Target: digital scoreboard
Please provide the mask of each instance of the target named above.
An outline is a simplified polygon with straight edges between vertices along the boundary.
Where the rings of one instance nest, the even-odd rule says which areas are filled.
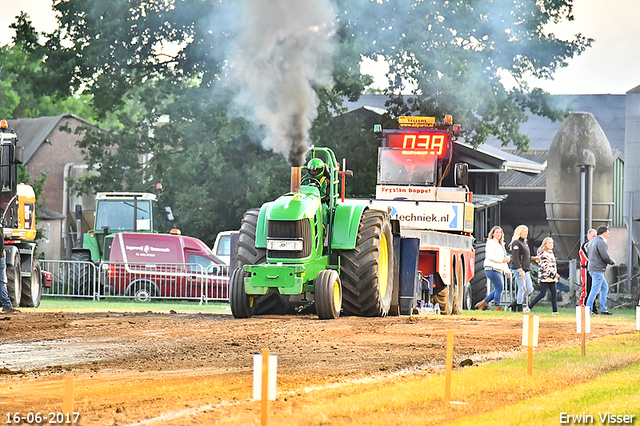
[[[441,130],[431,129],[427,131],[411,131],[403,130],[391,131],[387,130],[388,148],[401,149],[408,155],[418,155],[421,153],[431,153],[436,155],[439,160],[449,159],[451,154],[451,140],[450,133],[446,130]]]

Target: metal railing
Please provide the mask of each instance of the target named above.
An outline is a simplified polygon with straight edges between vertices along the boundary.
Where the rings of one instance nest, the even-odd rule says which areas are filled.
[[[512,302],[516,301],[517,293],[518,289],[517,286],[517,281],[513,273],[512,273],[510,278],[505,274],[503,274],[503,283],[504,285],[500,300],[500,304],[505,310]],[[494,288],[490,280],[487,277],[486,281],[487,289],[487,295],[491,293]],[[524,300],[527,304],[531,295]]]
[[[44,287],[43,296],[89,298],[95,300],[103,298],[125,298],[144,302],[159,299],[197,300],[204,304],[210,301],[229,301],[229,281],[228,266],[222,265],[211,267],[206,270],[200,264],[108,262],[97,265],[90,261],[42,260],[41,264],[42,270],[52,273],[52,282],[50,287]]]

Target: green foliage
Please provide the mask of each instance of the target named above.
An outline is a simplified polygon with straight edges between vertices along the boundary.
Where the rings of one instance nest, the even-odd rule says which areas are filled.
[[[39,36],[26,13],[22,13],[10,27],[16,31],[12,46],[0,46],[0,55],[2,59],[0,66],[0,117],[7,118],[23,118],[58,115],[64,113],[72,113],[89,120],[94,118],[88,95],[71,94],[69,84],[59,86],[58,70],[50,66],[54,64],[45,65],[45,59],[49,57],[49,52],[45,46],[39,44]]]
[[[351,0],[341,0],[341,7],[346,12],[339,15],[347,32],[356,40],[364,40],[362,54],[373,59],[383,57],[389,64],[389,112],[392,117],[403,115],[421,115],[441,117],[448,113],[452,114],[458,123],[464,123],[465,139],[476,145],[484,142],[489,135],[496,135],[505,145],[512,144],[525,151],[529,145],[527,137],[519,133],[519,124],[526,121],[525,108],[554,120],[561,119],[565,113],[555,111],[550,107],[548,94],[538,89],[530,90],[525,77],[551,78],[557,67],[567,66],[567,60],[581,53],[593,41],[579,34],[572,40],[564,41],[545,31],[548,24],[572,19],[572,0],[552,0],[541,2],[526,0],[505,1],[501,0],[469,0],[422,2]],[[515,88],[505,88],[500,78],[507,73],[516,83]],[[411,89],[412,95],[408,100],[396,94]]]
[[[47,179],[49,178],[48,174],[44,172],[40,172],[40,177],[31,182],[31,177],[24,165],[18,165],[17,173],[18,175],[18,182],[27,184],[32,186],[37,200],[39,205],[43,205],[45,200],[41,200],[42,191]]]

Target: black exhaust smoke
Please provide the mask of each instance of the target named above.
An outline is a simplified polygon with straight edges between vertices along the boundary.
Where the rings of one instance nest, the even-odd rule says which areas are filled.
[[[330,0],[241,0],[237,2],[242,14],[237,30],[238,36],[234,41],[233,72],[239,92],[235,100],[242,114],[262,128],[265,134],[263,141],[265,147],[282,154],[291,166],[302,166],[310,144],[309,131],[317,115],[318,97],[312,85],[324,86],[332,84],[332,57],[336,43],[334,39],[336,15]]]

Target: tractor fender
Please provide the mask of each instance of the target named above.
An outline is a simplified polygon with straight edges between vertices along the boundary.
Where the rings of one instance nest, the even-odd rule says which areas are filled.
[[[16,261],[16,257],[19,256],[19,252],[17,247],[13,245],[5,245],[4,247],[6,254],[6,262],[7,266],[12,266],[14,265]]]
[[[363,213],[367,206],[362,204],[357,204],[343,203],[337,205],[335,210],[332,234],[331,250],[353,250],[356,246],[356,240],[360,222]]]
[[[267,218],[268,216],[268,212],[274,202],[268,202],[261,206],[256,227],[255,248],[266,248],[267,233],[268,227],[268,222]]]

